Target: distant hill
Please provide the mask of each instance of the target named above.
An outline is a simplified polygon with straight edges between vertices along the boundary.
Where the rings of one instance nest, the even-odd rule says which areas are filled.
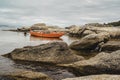
[[[16,26],[8,25],[0,25],[0,31],[2,29],[3,30],[14,29],[18,28]]]
[[[108,23],[108,25],[116,26],[120,26],[120,19],[119,21],[113,22]]]
[[[10,27],[7,25],[0,25],[0,27]]]
[[[17,26],[7,25],[0,25],[0,27],[5,28],[13,28]]]

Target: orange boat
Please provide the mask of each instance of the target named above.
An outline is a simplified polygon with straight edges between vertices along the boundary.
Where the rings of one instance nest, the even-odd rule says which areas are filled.
[[[30,32],[31,36],[41,37],[52,38],[58,38],[64,35],[66,33],[62,32],[49,32],[37,31],[33,31],[31,30]]]

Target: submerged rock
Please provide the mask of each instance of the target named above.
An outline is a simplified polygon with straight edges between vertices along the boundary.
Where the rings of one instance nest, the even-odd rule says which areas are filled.
[[[95,34],[91,34],[84,37],[80,40],[78,41],[76,41],[70,44],[70,48],[75,50],[79,50],[83,49],[88,50],[95,49],[98,45],[99,43],[104,42],[104,43],[108,41],[110,37],[109,33],[105,32],[101,32],[103,33]]]
[[[103,53],[105,52],[100,53],[94,57],[87,60],[79,61],[74,63],[68,64],[61,64],[61,66],[67,67],[72,69],[74,73],[76,73],[78,75],[85,75],[100,74],[120,74],[120,64],[119,66],[120,62],[120,50],[110,53]]]
[[[13,58],[11,59],[18,60],[33,61],[42,62],[53,63],[57,64],[58,63],[69,63],[81,60],[85,59],[84,58],[73,53],[72,53],[68,47],[68,45],[64,42],[52,42],[50,43],[44,44],[37,46],[30,46],[26,47],[13,50],[12,52],[6,55],[3,56],[7,56]]]
[[[68,78],[62,80],[120,80],[120,75],[110,75],[105,74],[101,75],[96,75],[86,76],[73,78]]]
[[[53,80],[45,74],[38,72],[29,71],[23,70],[25,71],[20,71],[8,73],[1,75],[0,74],[1,80]]]

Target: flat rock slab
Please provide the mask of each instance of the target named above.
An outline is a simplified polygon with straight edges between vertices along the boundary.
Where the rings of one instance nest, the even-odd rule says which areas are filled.
[[[1,75],[0,76],[1,79],[4,80],[4,79],[7,80],[53,80],[45,74],[38,72],[28,71],[24,70],[23,72],[22,70],[20,71],[8,73]]]
[[[61,66],[67,67],[73,69],[73,72],[77,74],[78,75],[85,75],[100,74],[120,74],[120,64],[119,66],[120,62],[120,50],[110,53],[106,53],[104,52],[100,53],[94,57],[87,60],[80,61],[70,64],[62,64]]]
[[[11,53],[4,55],[5,56],[9,57],[15,60],[19,60],[30,61],[42,62],[51,63],[57,64],[58,63],[69,63],[79,61],[84,59],[84,58],[75,54],[71,52],[68,46],[65,42],[53,42],[49,43],[36,46],[28,46],[23,48],[19,48],[12,51]]]
[[[71,78],[61,79],[64,80],[120,80],[120,75],[107,75],[103,74],[105,75],[94,75],[81,77]]]
[[[109,41],[102,46],[102,51],[113,51],[120,50],[120,41]]]

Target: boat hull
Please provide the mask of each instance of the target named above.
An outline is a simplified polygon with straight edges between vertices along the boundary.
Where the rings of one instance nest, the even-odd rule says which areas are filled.
[[[64,33],[62,32],[54,32],[48,33],[38,32],[30,31],[31,36],[41,37],[52,38],[58,38],[64,35]]]

